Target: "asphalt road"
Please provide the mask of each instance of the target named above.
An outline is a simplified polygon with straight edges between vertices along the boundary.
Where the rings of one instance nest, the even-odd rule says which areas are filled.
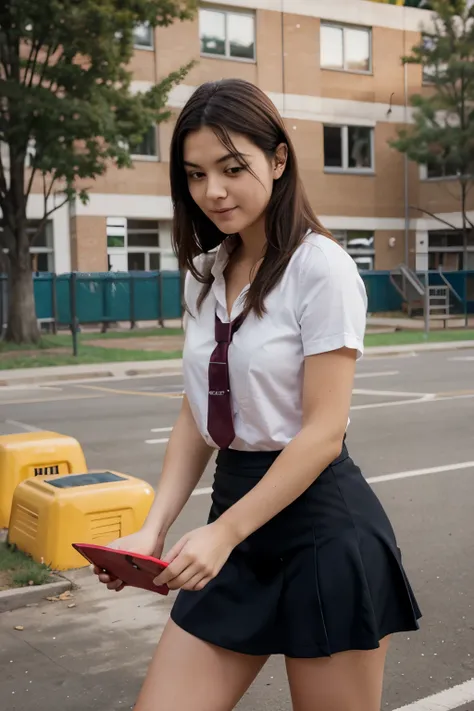
[[[472,509],[474,498],[474,349],[364,359],[358,369],[347,441],[351,455],[360,465],[389,514],[396,531],[408,573],[424,615],[419,633],[393,638],[387,666],[383,709],[395,710],[474,678],[474,529]],[[161,377],[98,381],[0,390],[0,434],[47,428],[77,437],[84,449],[89,469],[108,469],[133,474],[155,484],[170,431],[179,411],[182,382],[179,374]],[[291,707],[281,659],[271,659],[238,708],[242,711],[288,711]],[[208,488],[212,481],[212,463],[169,536],[170,544],[186,531],[204,523],[209,505]],[[410,706],[410,711],[445,710],[474,711],[474,694],[465,700],[454,692],[445,706]],[[96,707],[104,710],[130,707],[136,688],[127,691],[129,704],[115,705],[112,699]],[[86,706],[57,706],[78,711]],[[7,706],[28,711],[35,706]],[[96,708],[90,700],[87,709]]]

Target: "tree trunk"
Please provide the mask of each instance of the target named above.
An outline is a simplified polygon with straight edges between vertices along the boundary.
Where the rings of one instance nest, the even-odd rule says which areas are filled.
[[[8,309],[8,320],[5,340],[20,344],[29,343],[36,343],[41,339],[36,316],[32,273],[28,254],[26,259],[16,259],[10,255],[10,270],[8,280],[9,286]]]

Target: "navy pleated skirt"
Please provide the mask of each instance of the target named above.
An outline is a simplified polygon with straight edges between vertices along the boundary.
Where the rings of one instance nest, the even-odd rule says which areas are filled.
[[[326,657],[342,651],[376,649],[382,638],[393,633],[416,630],[421,614],[403,567],[401,556],[391,524],[378,499],[350,457],[344,444],[341,454],[298,499],[253,534],[235,549],[219,574],[201,591],[180,591],[170,615],[175,623],[196,637],[227,649],[251,655],[281,654],[297,658]],[[223,450],[218,453],[209,524],[248,492],[265,474],[280,452],[246,452]]]

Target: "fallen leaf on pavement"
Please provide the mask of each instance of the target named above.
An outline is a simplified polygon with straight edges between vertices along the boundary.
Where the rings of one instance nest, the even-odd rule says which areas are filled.
[[[17,626],[16,625],[14,629],[18,631],[22,631],[24,630],[24,626],[20,625]]]

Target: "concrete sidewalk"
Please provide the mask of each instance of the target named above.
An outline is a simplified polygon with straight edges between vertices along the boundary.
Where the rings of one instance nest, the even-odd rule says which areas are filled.
[[[14,386],[42,384],[64,381],[71,382],[98,379],[123,379],[136,376],[165,375],[171,373],[181,373],[182,367],[182,360],[158,360],[156,361],[143,361],[80,365],[29,368],[5,370],[0,371],[0,386]],[[461,341],[439,342],[390,346],[366,347],[365,356],[369,358],[374,357],[396,355],[416,352],[437,351],[446,351],[470,348],[474,349],[474,340]]]
[[[164,596],[126,588],[119,594],[108,591],[88,570],[80,572],[80,589],[76,590],[72,599],[62,602],[43,602],[36,606],[2,613],[0,617],[0,693],[2,711],[60,711],[116,711],[133,707],[156,645],[168,618],[174,595]]]

